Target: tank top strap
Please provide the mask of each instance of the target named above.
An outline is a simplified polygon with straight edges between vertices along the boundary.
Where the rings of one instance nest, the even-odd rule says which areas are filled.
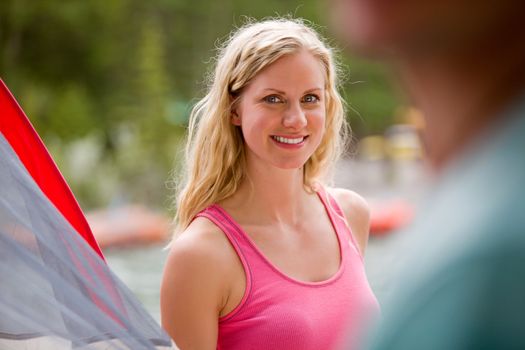
[[[336,200],[323,186],[319,186],[317,190],[318,194],[326,208],[330,216],[333,223],[336,227],[336,231],[339,236],[341,242],[349,241],[350,245],[358,254],[361,259],[363,259],[360,249],[356,241],[349,224],[345,216],[343,211],[339,205]]]
[[[250,246],[249,242],[247,242],[245,235],[240,229],[232,220],[219,206],[212,204],[197,214],[195,217],[205,217],[221,229],[235,250],[245,270],[248,284],[249,286],[251,282],[251,271],[246,254],[247,250]]]
[[[239,228],[237,224],[233,222],[229,215],[224,212],[218,205],[212,204],[197,214],[196,217],[205,217],[211,221],[221,229],[228,239],[241,259],[244,265],[244,255],[243,253],[247,245],[250,245],[246,242],[246,238],[244,234]]]

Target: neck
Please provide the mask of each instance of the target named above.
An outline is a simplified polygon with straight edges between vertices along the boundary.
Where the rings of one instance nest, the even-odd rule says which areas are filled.
[[[439,170],[474,140],[488,130],[499,117],[500,113],[525,87],[525,48],[522,44],[522,34],[497,38],[493,41],[451,53],[450,51],[439,55],[418,56],[402,59],[403,63],[398,65],[399,71],[415,104],[422,110],[426,122],[425,141],[429,160],[434,169]]]
[[[252,161],[248,154],[247,165],[247,176],[240,186],[236,193],[221,204],[234,212],[241,213],[240,217],[248,219],[250,222],[265,223],[271,222],[276,223],[297,224],[304,213],[305,200],[309,195],[306,191],[303,184],[303,169],[282,169]]]

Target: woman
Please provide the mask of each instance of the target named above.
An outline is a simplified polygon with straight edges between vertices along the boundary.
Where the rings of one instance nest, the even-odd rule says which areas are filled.
[[[220,52],[208,93],[195,107],[191,115],[187,154],[186,181],[177,199],[177,220],[180,236],[172,243],[164,272],[161,293],[162,324],[181,349],[333,349],[344,339],[353,341],[365,320],[378,311],[378,305],[365,277],[362,258],[368,237],[369,212],[363,199],[351,191],[325,188],[322,182],[343,148],[345,124],[342,101],[336,89],[336,69],[332,53],[313,30],[297,20],[270,20],[244,26],[231,36]]]

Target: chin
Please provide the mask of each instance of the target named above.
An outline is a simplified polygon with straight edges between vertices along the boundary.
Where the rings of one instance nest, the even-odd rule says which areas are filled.
[[[306,163],[306,161],[284,161],[282,162],[278,162],[274,163],[274,166],[277,168],[284,170],[288,170],[299,169],[303,167]]]

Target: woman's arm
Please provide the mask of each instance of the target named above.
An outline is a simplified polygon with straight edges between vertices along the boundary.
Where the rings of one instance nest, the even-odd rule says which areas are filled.
[[[361,196],[354,192],[346,189],[334,188],[329,190],[341,207],[352,232],[352,233],[362,255],[364,255],[368,241],[370,225],[370,210],[368,204]]]
[[[162,325],[181,350],[194,349],[216,349],[217,345],[218,323],[219,314],[227,298],[225,283],[225,275],[222,270],[225,264],[224,254],[220,254],[222,234],[218,235],[215,230],[198,218],[190,226],[173,244],[169,253],[163,275],[161,290],[161,311]]]

